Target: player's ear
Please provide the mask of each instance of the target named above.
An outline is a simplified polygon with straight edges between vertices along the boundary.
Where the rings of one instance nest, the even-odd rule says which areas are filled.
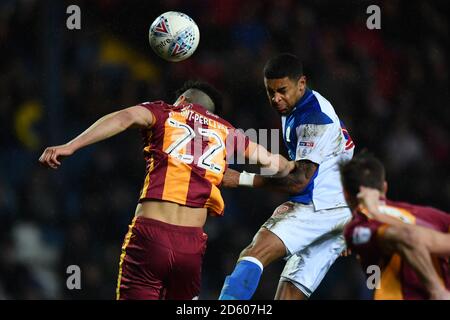
[[[178,105],[185,102],[186,101],[186,97],[184,95],[180,95],[174,104],[174,105]]]
[[[299,91],[303,92],[305,90],[306,86],[306,78],[303,74],[302,77],[301,75],[297,82],[297,86],[299,90]]]

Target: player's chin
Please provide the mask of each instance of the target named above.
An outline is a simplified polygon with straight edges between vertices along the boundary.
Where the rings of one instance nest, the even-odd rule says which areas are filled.
[[[276,109],[279,114],[282,115],[287,115],[289,114],[289,110],[286,108],[282,109]]]
[[[278,106],[273,106],[273,107],[278,114],[282,115],[286,115],[288,113],[288,109],[284,107]]]

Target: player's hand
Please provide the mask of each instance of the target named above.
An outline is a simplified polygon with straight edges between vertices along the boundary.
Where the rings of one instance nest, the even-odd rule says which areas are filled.
[[[381,194],[379,190],[371,188],[360,186],[360,191],[357,195],[357,198],[360,205],[365,208],[372,214],[379,214],[380,196]]]
[[[57,169],[61,164],[61,159],[68,156],[73,155],[74,151],[72,147],[66,144],[64,145],[54,146],[46,148],[39,159],[39,162],[45,166],[55,169]]]
[[[240,172],[233,169],[228,168],[225,172],[223,177],[221,186],[224,187],[230,188],[234,188],[238,187],[239,183]]]
[[[277,157],[279,162],[279,166],[278,173],[275,175],[279,177],[284,177],[286,176],[294,170],[296,166],[295,165],[295,161],[290,161],[281,155],[278,154]]]
[[[284,177],[288,175],[291,171],[295,169],[295,162],[293,161],[289,161],[283,156],[279,154],[272,154],[271,158],[271,162],[269,166],[265,166],[261,167],[261,175],[273,176],[278,177]]]

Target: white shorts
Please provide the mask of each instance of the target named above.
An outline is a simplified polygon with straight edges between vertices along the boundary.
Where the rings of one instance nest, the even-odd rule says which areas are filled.
[[[344,238],[342,232],[345,226],[351,219],[351,212],[348,207],[343,207],[331,209],[315,211],[313,204],[308,205],[291,202],[286,202],[281,205],[275,210],[273,214],[262,226],[266,228],[272,232],[280,238],[286,247],[287,253],[285,258],[287,262],[279,280],[282,281],[288,281],[292,283],[308,297],[315,291],[333,263],[346,247]]]

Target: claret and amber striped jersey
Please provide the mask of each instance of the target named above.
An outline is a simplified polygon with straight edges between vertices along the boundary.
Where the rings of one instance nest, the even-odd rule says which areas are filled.
[[[248,139],[245,135],[218,116],[195,104],[185,104],[181,106],[174,106],[161,101],[143,103],[141,106],[146,108],[152,112],[154,119],[151,127],[142,130],[144,145],[144,155],[146,163],[146,174],[139,201],[154,199],[167,201],[198,208],[206,207],[210,215],[222,215],[224,210],[224,202],[218,187],[222,180],[224,172],[227,167],[227,155],[232,152],[244,152],[248,145]]]
[[[352,221],[345,228],[344,235],[348,246],[352,251],[358,255],[364,271],[369,270],[369,266],[378,266],[381,270],[381,276],[378,287],[374,293],[374,300],[405,300],[428,299],[428,294],[420,279],[413,269],[397,253],[391,256],[387,256],[383,254],[378,244],[378,239],[383,233],[387,226],[380,222],[371,218],[359,210],[355,210]],[[387,200],[386,203],[379,207],[380,212],[399,219],[406,223],[419,225],[428,228],[445,233],[450,232],[450,215],[444,212],[431,207],[425,207]],[[448,258],[432,256],[432,259],[437,272],[446,288],[450,290],[450,270]]]

